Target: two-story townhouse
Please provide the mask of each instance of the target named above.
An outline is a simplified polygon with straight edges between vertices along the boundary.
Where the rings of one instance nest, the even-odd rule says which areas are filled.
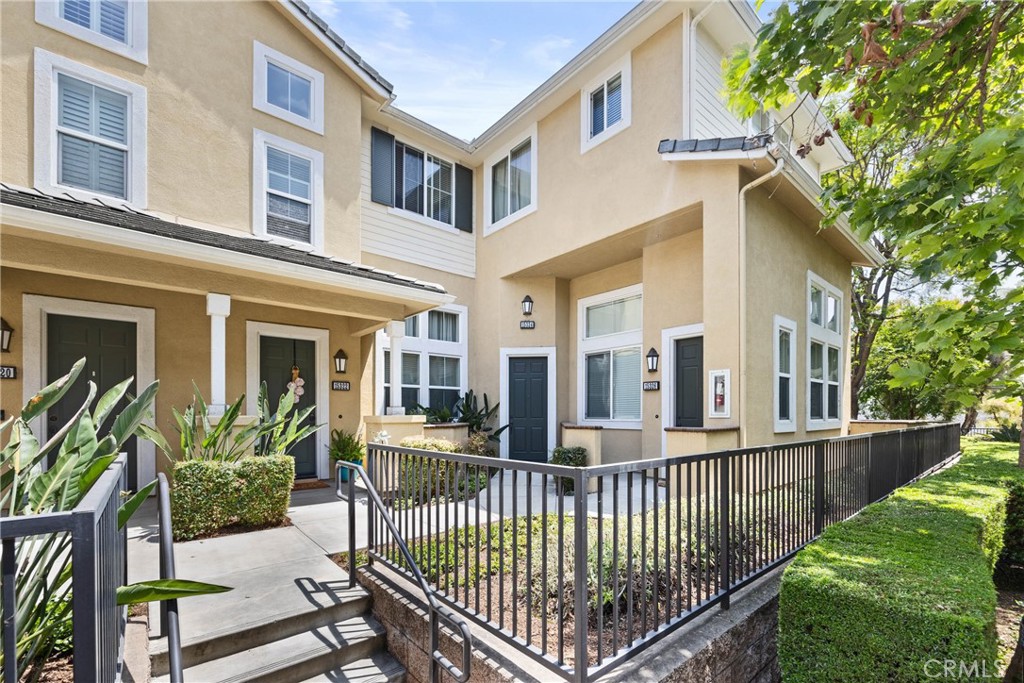
[[[171,406],[182,408],[191,400],[193,380],[211,404],[223,405],[245,392],[250,415],[261,380],[276,399],[296,377],[303,381],[301,403],[316,402],[315,422],[356,429],[371,387],[359,379],[372,362],[372,334],[381,324],[451,302],[441,286],[361,264],[360,177],[362,158],[362,110],[391,100],[391,86],[303,5],[291,3],[43,1],[2,3],[2,200],[0,204],[2,316],[14,333],[4,361],[13,377],[1,383],[3,412],[11,414],[44,383],[59,377],[80,357],[87,357],[86,375],[103,389],[131,374],[139,387],[159,377],[157,422],[172,437]],[[329,476],[326,430],[295,450],[299,476]],[[138,444],[138,475],[143,481],[164,465],[149,443]],[[36,427],[53,430],[84,397],[85,384]]]
[[[390,153],[370,159],[371,174],[363,180],[365,262],[408,270],[451,288],[475,266],[474,297],[468,301],[469,361],[462,383],[501,401],[501,424],[512,424],[500,450],[504,456],[543,460],[562,439],[591,444],[604,462],[835,435],[846,429],[850,267],[878,262],[879,255],[841,224],[821,231],[820,175],[850,162],[849,152],[835,134],[804,158],[794,153],[822,117],[812,100],[802,98],[786,111],[760,113],[753,121],[738,121],[725,106],[721,64],[733,46],[752,41],[759,22],[746,2],[643,2],[474,141],[463,144],[389,106],[375,114],[363,145],[371,151],[376,134],[388,150],[432,145],[475,170],[475,262],[463,261],[460,246],[470,241],[418,220],[404,220],[388,195],[375,196],[373,177],[400,177]],[[391,366],[376,364],[376,411],[435,400],[427,363],[412,354],[403,376],[403,398],[390,399]],[[395,218],[386,230],[367,218],[373,210]],[[379,347],[388,348],[387,334],[378,332]]]
[[[266,381],[282,389],[296,366],[318,405],[317,421],[355,431],[368,419],[420,405],[450,405],[469,387],[501,402],[502,456],[542,460],[559,440],[578,441],[583,433],[604,462],[837,434],[844,430],[850,268],[879,258],[842,225],[819,231],[818,178],[850,158],[836,135],[802,159],[791,153],[820,115],[810,100],[748,122],[737,121],[723,104],[721,60],[735,44],[752,41],[758,21],[745,2],[649,2],[639,5],[476,140],[462,141],[393,107],[391,87],[302,3],[128,3],[113,44],[104,23],[105,1],[3,5],[3,72],[2,313],[16,330],[9,357],[20,376],[3,382],[5,411],[81,354],[122,363],[110,373],[162,378],[158,420],[168,427],[170,406],[188,402],[193,380],[219,404]],[[298,474],[328,476],[323,438],[297,457]],[[348,356],[346,373],[333,370],[336,350]]]

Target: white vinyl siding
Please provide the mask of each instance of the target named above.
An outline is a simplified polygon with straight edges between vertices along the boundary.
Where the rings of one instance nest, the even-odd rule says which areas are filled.
[[[86,42],[144,64],[148,63],[148,6],[146,0],[36,0],[35,18],[37,22]]]
[[[842,405],[843,345],[844,339],[842,318],[843,296],[839,289],[808,270],[807,285],[807,327],[808,331],[807,362],[807,430],[838,429],[842,423]]]
[[[361,169],[363,186],[361,209],[362,251],[467,277],[474,277],[476,261],[474,234],[454,229],[445,229],[424,224],[420,218],[371,201],[370,188],[371,160],[370,125],[364,126]]]
[[[747,125],[736,118],[729,110],[722,95],[725,90],[722,72],[722,63],[727,54],[706,31],[699,27],[696,33],[696,50],[693,88],[692,96],[694,100],[692,129],[692,137],[700,139],[741,136],[747,135]]]
[[[637,285],[582,299],[578,302],[579,348],[579,418],[582,423],[615,428],[639,429],[642,416],[642,374],[644,363],[642,348],[642,288]]]

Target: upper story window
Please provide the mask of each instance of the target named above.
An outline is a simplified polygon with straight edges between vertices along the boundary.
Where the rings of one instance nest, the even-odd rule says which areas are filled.
[[[36,0],[36,22],[144,64],[148,62],[147,4],[145,0]]]
[[[301,245],[309,245],[316,249],[323,249],[323,157],[322,153],[260,131],[254,131],[254,234],[277,237]]]
[[[536,125],[527,138],[520,140],[500,155],[490,158],[485,164],[485,213],[488,223],[484,230],[486,235],[536,210],[537,202],[537,142]]]
[[[628,127],[631,119],[631,55],[627,54],[624,58],[607,70],[597,79],[588,84],[581,92],[581,154]]]
[[[254,40],[253,107],[259,110],[320,134],[324,133],[324,77],[322,73],[257,41]]]
[[[580,350],[580,422],[619,428],[639,428],[641,418],[642,388],[641,376],[643,360],[641,347],[642,337],[642,288],[638,285],[579,300]]]
[[[841,424],[841,385],[843,352],[842,307],[843,296],[840,290],[813,273],[808,272],[808,356],[807,361],[808,385],[808,430],[838,428]]]
[[[143,87],[36,48],[35,55],[35,184],[40,189],[70,193],[84,199],[99,197],[122,199],[142,208],[146,202],[146,93]]]
[[[451,342],[459,342],[459,315],[453,312],[438,310],[433,310],[428,313],[428,338],[432,340]]]
[[[434,227],[472,232],[473,214],[473,177],[472,170],[395,139],[393,135],[377,128],[371,128],[371,143],[370,197],[372,201],[392,208],[405,217],[423,222]]]

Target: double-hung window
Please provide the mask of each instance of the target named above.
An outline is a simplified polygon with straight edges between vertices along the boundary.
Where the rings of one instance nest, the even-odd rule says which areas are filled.
[[[257,41],[254,41],[253,108],[320,134],[324,133],[324,77],[322,73]]]
[[[808,402],[807,417],[809,430],[838,428],[841,424],[842,399],[841,395],[843,346],[842,307],[843,296],[840,290],[814,274],[809,272],[807,293],[808,337],[808,381],[807,388]]]
[[[473,174],[472,170],[396,139],[393,135],[377,128],[371,128],[371,164],[370,197],[373,202],[392,207],[389,211],[434,227],[472,232],[473,214]]]
[[[276,238],[302,245],[309,245],[315,249],[323,247],[323,158],[322,153],[260,131],[254,131],[254,234]]]
[[[452,409],[468,388],[467,367],[467,309],[463,306],[452,304],[437,309],[405,318],[405,335],[402,340],[403,359],[401,404],[408,411],[420,405],[434,409]],[[378,387],[383,387],[379,408],[381,414],[385,413],[390,401],[390,353],[391,341],[385,331],[379,331],[375,340],[382,352]]]
[[[120,199],[144,208],[146,200],[146,93],[143,87],[36,48],[35,55],[35,185],[40,189],[74,194],[86,199],[95,197]]]
[[[631,117],[631,55],[627,54],[624,58],[587,85],[581,92],[581,154],[629,126]]]
[[[580,422],[622,428],[639,428],[642,415],[641,407],[642,337],[642,291],[639,285],[579,300],[580,358]]]
[[[773,357],[774,371],[774,399],[773,403],[775,432],[794,432],[796,425],[796,388],[795,379],[796,357],[796,338],[797,326],[795,322],[779,316],[775,316],[774,323]]]
[[[521,138],[507,150],[485,162],[485,213],[486,219],[485,234],[498,229],[534,211],[537,204],[537,141],[536,126],[525,139]]]
[[[36,21],[42,24],[138,62],[148,63],[147,26],[147,0],[36,0]]]

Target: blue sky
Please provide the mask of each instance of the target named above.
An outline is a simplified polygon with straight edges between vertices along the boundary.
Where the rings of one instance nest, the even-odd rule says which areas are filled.
[[[452,134],[467,139],[476,137],[631,9],[636,2],[405,2],[334,0],[306,0],[358,53],[395,85],[396,106]]]

